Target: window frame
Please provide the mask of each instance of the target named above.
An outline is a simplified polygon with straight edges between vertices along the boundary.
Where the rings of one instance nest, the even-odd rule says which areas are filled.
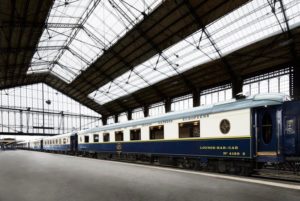
[[[108,132],[106,132],[102,134],[103,136],[103,142],[110,142],[110,133]],[[108,136],[108,139],[105,139],[105,136]]]
[[[101,139],[99,138],[99,134],[93,134],[93,141],[94,143],[98,143],[99,141]],[[96,139],[98,139],[96,140]],[[97,137],[97,138],[96,137]]]
[[[115,140],[116,142],[120,142],[124,141],[124,131],[115,131]],[[117,140],[117,136],[118,134],[122,134],[122,140]]]
[[[154,126],[149,126],[149,140],[159,140],[164,139],[165,136],[164,135],[165,131],[164,133],[164,125],[158,125]],[[158,138],[156,137],[157,133],[151,133],[155,130],[151,130],[157,128],[161,129],[158,127],[161,127],[162,133],[162,138]]]
[[[180,122],[178,124],[178,138],[182,139],[187,138],[200,138],[201,134],[200,136],[200,120],[193,120],[195,121]],[[199,130],[197,136],[193,135],[192,136],[189,132],[189,137],[181,137],[180,127],[181,128],[183,127],[179,125],[184,124],[192,124],[194,125],[193,130],[197,125]],[[198,125],[193,124],[196,122],[198,122]]]
[[[89,143],[90,141],[89,137],[91,136],[88,135],[84,135],[84,143]]]
[[[140,141],[141,139],[141,128],[138,128],[134,129],[130,129],[129,131],[130,137],[130,141]],[[136,134],[131,132],[133,131],[136,131],[139,130],[139,139],[133,139],[132,134]]]

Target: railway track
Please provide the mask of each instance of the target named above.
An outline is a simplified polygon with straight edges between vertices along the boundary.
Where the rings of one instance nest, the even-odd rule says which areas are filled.
[[[300,173],[282,170],[271,169],[265,168],[267,169],[256,169],[252,175],[251,175],[252,177],[270,179],[284,181],[292,182],[296,182],[300,184]]]
[[[247,177],[252,177],[256,178],[273,180],[290,182],[299,183],[300,186],[300,172],[295,172],[283,170],[278,170],[270,168],[266,168],[264,169],[255,169],[253,173],[249,176]],[[111,159],[109,160],[115,161],[129,163],[145,165],[163,167],[169,168],[180,169],[195,171],[211,173],[219,173],[221,172],[215,171],[211,171],[203,169],[193,169],[185,167],[181,167],[177,166],[157,163],[158,162],[152,163],[144,161],[137,161],[121,160],[117,160]],[[229,174],[232,175],[236,175],[234,174]],[[224,174],[224,173],[220,173],[222,174]]]

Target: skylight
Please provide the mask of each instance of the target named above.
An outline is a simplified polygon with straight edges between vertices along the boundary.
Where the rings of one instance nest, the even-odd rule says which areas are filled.
[[[68,83],[72,82],[81,72],[90,66],[97,58],[103,54],[103,51],[110,47],[130,30],[132,27],[143,19],[144,15],[147,15],[155,9],[161,2],[161,0],[146,0],[144,1],[136,0],[62,0],[55,0],[54,4],[51,10],[43,33],[41,37],[36,51],[31,62],[28,73],[50,72]]]
[[[248,45],[263,39],[286,31],[287,29],[283,13],[285,11],[290,29],[300,25],[300,1],[287,0],[283,2],[284,8],[281,8],[280,2],[276,2],[268,0],[253,0],[241,7],[210,24],[174,45],[146,61],[101,87],[88,96],[100,104],[104,104],[134,92],[138,90],[152,85],[162,80],[181,73],[199,65],[219,58]]]

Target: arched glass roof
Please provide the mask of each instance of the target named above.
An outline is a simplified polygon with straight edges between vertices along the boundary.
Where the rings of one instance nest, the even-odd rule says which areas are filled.
[[[104,104],[130,94],[136,91],[152,85],[160,81],[182,73],[197,66],[223,57],[239,49],[264,39],[287,31],[300,25],[300,0],[284,0],[280,1],[268,0],[252,0],[224,16],[202,28],[177,43],[162,51],[140,64],[126,69],[130,69],[118,77],[113,79],[88,95],[99,104]],[[163,0],[101,0],[55,0],[53,7],[49,14],[46,26],[32,60],[28,73],[50,72],[69,84],[94,62],[108,49],[163,2]]]
[[[147,0],[143,1],[137,0],[56,0],[50,12],[45,29],[40,39],[36,52],[33,57],[28,73],[50,72],[62,79],[68,83],[72,82],[79,74],[93,63],[93,62],[130,30],[147,15],[155,9],[161,2],[161,0]]]
[[[287,31],[287,24],[290,29],[300,25],[300,0],[285,0],[282,7],[279,1],[261,0],[253,0],[241,7],[199,30],[193,34],[141,64],[91,93],[89,97],[101,104],[104,104],[148,86],[152,85],[159,81],[181,73],[196,66],[222,57],[236,50],[268,37]],[[287,18],[287,23],[285,22],[284,11]]]

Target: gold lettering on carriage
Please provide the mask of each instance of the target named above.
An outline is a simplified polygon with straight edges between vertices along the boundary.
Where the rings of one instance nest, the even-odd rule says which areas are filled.
[[[239,151],[240,146],[200,146],[200,150],[218,151],[222,151],[222,155],[225,156],[244,156],[247,154],[244,152]]]
[[[200,146],[200,150],[239,150],[239,146]]]

